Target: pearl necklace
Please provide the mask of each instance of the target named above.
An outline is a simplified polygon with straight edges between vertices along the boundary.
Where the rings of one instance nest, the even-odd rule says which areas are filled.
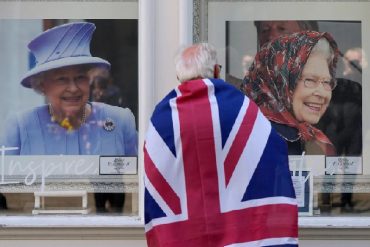
[[[51,104],[49,104],[48,109],[49,109],[49,113],[51,117],[51,121],[53,122],[57,122],[60,126],[68,130],[69,131],[73,131],[74,128],[73,127],[71,123],[68,118],[69,117],[65,117],[62,121],[58,122],[54,114],[54,112]],[[86,119],[86,106],[84,106],[81,119],[81,123],[80,126],[81,126],[85,123]]]

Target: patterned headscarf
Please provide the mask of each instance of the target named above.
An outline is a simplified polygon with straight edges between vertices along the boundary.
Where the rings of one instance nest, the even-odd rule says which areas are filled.
[[[329,71],[332,78],[335,78],[335,70],[339,52],[336,43],[330,34],[325,32],[307,31],[282,36],[263,46],[260,51],[256,54],[255,59],[246,76],[241,87],[242,91],[258,104],[262,111],[268,119],[274,122],[287,125],[298,129],[300,138],[304,141],[315,141],[321,148],[325,154],[335,154],[335,148],[328,138],[319,130],[306,122],[300,122],[294,117],[292,107],[292,95],[306,63],[313,48],[321,38],[327,39],[334,52],[334,58],[329,65]]]

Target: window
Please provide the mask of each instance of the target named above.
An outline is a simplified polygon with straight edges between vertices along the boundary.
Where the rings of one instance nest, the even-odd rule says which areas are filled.
[[[225,64],[225,71],[222,77],[239,89],[246,76],[258,50],[262,49],[263,43],[268,42],[280,35],[306,30],[313,30],[329,33],[337,43],[339,52],[336,74],[331,76],[337,80],[338,85],[331,93],[329,106],[318,123],[312,123],[312,127],[321,131],[328,138],[335,148],[335,152],[326,153],[321,150],[315,149],[313,143],[306,143],[299,152],[290,152],[290,164],[302,215],[324,216],[361,215],[368,215],[370,207],[367,203],[370,189],[368,185],[369,175],[367,148],[368,119],[366,112],[367,98],[362,99],[362,92],[367,91],[368,65],[367,55],[370,49],[361,41],[369,39],[368,33],[364,31],[369,24],[366,12],[370,7],[369,3],[361,3],[356,1],[344,3],[345,8],[339,8],[338,3],[301,1],[297,4],[281,1],[276,2],[240,1],[194,1],[194,28],[193,37],[194,41],[207,40],[218,48],[219,63]],[[274,125],[278,132],[281,127]]]
[[[55,2],[34,4],[28,3],[2,3],[0,30],[2,38],[0,49],[2,55],[0,59],[2,77],[1,106],[0,110],[3,120],[0,124],[3,155],[0,167],[0,215],[72,214],[134,216],[139,215],[138,192],[138,107],[138,1],[121,1],[119,2],[101,2],[72,4]],[[33,89],[22,86],[21,80],[32,78]],[[45,31],[56,30],[36,40],[28,49],[28,43]],[[71,25],[83,22],[83,27]],[[16,150],[9,150],[10,146],[19,148]],[[15,16],[11,13],[28,13]],[[85,41],[92,34],[91,42]],[[90,44],[91,57],[87,50]],[[67,120],[67,126],[62,123]],[[51,15],[55,19],[48,19]],[[66,25],[66,29],[59,28]]]

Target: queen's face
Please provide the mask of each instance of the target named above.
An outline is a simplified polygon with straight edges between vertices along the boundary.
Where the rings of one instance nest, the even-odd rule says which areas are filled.
[[[325,112],[330,102],[332,95],[331,89],[325,88],[324,83],[330,81],[331,77],[329,72],[328,63],[325,57],[322,54],[316,53],[310,55],[295,88],[292,98],[292,102],[293,112],[296,118],[300,122],[306,122],[312,124],[318,123],[320,119]]]
[[[68,117],[70,118],[77,117],[81,112],[88,100],[89,96],[89,78],[87,74],[86,66],[76,65],[51,70],[46,72],[41,85],[41,89],[42,91],[53,108],[54,113],[60,117]]]

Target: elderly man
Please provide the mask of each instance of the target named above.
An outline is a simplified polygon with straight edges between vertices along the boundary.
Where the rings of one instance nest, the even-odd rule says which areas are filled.
[[[203,43],[193,45],[182,50],[176,58],[176,70],[180,85],[166,96],[156,107],[151,118],[144,148],[145,178],[145,229],[149,247],[165,246],[170,247],[205,247],[232,246],[245,243],[249,246],[298,246],[297,233],[297,206],[288,165],[286,144],[271,127],[270,123],[261,113],[256,105],[235,88],[219,78],[221,66],[217,63],[216,51],[211,45]]]

